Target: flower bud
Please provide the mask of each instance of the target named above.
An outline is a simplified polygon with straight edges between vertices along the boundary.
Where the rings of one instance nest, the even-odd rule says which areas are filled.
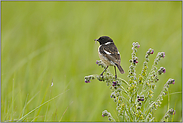
[[[168,113],[172,115],[176,114],[175,113],[175,110],[171,108],[172,109],[169,109]]]
[[[153,48],[150,53],[151,54],[155,53],[154,52]]]
[[[175,80],[173,79],[169,79],[167,82],[168,85],[176,83],[175,82]]]
[[[139,106],[138,105],[137,110],[140,110],[141,107]]]

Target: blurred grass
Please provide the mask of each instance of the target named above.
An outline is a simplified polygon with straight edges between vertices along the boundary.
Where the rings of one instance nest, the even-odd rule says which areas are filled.
[[[36,110],[27,116],[24,121],[106,121],[108,120],[100,115],[105,108],[112,113],[113,117],[117,119],[115,104],[110,98],[110,92],[105,83],[95,80],[88,84],[84,83],[84,76],[91,74],[99,74],[103,71],[94,62],[99,59],[97,52],[98,44],[94,44],[94,39],[104,35],[108,35],[113,39],[121,54],[122,62],[121,64],[126,72],[122,76],[118,71],[118,76],[127,80],[128,68],[130,64],[132,42],[137,41],[141,44],[137,54],[139,61],[137,68],[137,75],[141,72],[144,55],[149,48],[155,49],[155,54],[150,57],[149,68],[151,66],[155,57],[158,52],[164,51],[166,55],[164,59],[161,60],[159,66],[166,67],[166,74],[162,75],[158,84],[154,98],[156,98],[166,81],[170,78],[174,78],[176,81],[175,85],[170,86],[169,102],[166,96],[161,107],[154,113],[158,122],[161,119],[167,110],[168,106],[173,108],[177,111],[172,121],[182,121],[182,81],[181,77],[182,73],[182,56],[181,52],[182,40],[181,34],[182,2],[159,2],[106,2],[19,2],[3,1],[1,4],[1,22],[2,27],[1,34],[1,57],[2,61],[1,88],[1,121],[13,120],[17,120],[38,106],[59,94],[64,92],[69,89],[67,92]],[[24,109],[25,103],[35,96],[35,97]],[[52,78],[53,80],[53,85],[51,88]],[[111,66],[110,71],[114,72]]]

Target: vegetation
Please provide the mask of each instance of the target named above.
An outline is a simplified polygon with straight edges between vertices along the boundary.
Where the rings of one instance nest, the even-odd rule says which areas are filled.
[[[128,80],[128,72],[130,64],[129,59],[131,59],[131,44],[134,42],[139,42],[140,46],[137,53],[138,59],[138,64],[136,67],[137,75],[141,74],[143,66],[145,52],[150,48],[154,48],[154,54],[161,52],[165,52],[167,56],[158,63],[157,69],[163,66],[167,72],[159,77],[160,81],[156,84],[156,90],[153,94],[152,100],[159,95],[164,85],[170,77],[175,79],[175,84],[169,87],[167,94],[164,98],[160,107],[153,113],[157,121],[161,121],[167,111],[172,108],[177,112],[169,120],[178,122],[182,121],[182,71],[181,38],[182,1],[173,2],[169,1],[145,2],[127,2],[123,1],[119,2],[74,2],[40,2],[34,1],[27,2],[1,1],[1,8],[1,64],[1,121],[30,121],[86,121],[108,121],[108,119],[102,116],[102,111],[106,109],[112,114],[113,118],[119,121],[116,109],[116,104],[110,97],[111,93],[105,83],[94,80],[90,83],[85,83],[83,77],[87,75],[95,74],[99,74],[104,70],[100,68],[94,63],[99,59],[97,51],[98,45],[93,40],[103,35],[109,35],[114,41],[121,55],[121,64],[126,74],[117,73],[119,78]],[[152,65],[156,55],[151,55],[148,65]],[[108,69],[113,73],[113,68],[111,67]],[[150,69],[146,72],[149,73]]]

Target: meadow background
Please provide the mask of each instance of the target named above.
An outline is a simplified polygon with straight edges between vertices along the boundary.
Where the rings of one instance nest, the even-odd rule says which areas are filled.
[[[166,68],[166,73],[161,75],[153,98],[156,98],[169,78],[175,79],[175,84],[170,86],[168,96],[165,97],[161,106],[154,114],[158,122],[163,117],[168,108],[176,109],[176,113],[170,121],[182,121],[182,43],[182,2],[172,2],[168,1],[162,2],[123,2],[60,2],[10,2],[3,1],[1,4],[1,90],[1,121],[53,121],[108,121],[108,119],[102,117],[102,111],[106,109],[117,119],[117,115],[115,102],[110,97],[111,93],[109,87],[105,83],[94,80],[89,84],[84,82],[84,76],[101,73],[103,69],[97,66],[95,62],[99,59],[97,51],[99,44],[93,41],[103,35],[109,35],[114,41],[120,51],[122,60],[121,64],[125,71],[123,75],[118,72],[118,77],[128,80],[127,76],[130,63],[132,42],[137,41],[141,44],[137,54],[139,61],[137,68],[137,76],[141,72],[145,54],[149,48],[153,48],[155,52],[150,57],[149,70],[158,52],[165,52],[165,58],[161,60],[158,66],[162,66]],[[113,66],[109,70],[114,73]]]

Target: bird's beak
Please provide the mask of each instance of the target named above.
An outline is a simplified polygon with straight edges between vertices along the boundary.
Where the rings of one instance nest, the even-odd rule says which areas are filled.
[[[95,43],[96,45],[96,43],[98,40],[99,39],[94,39]]]

